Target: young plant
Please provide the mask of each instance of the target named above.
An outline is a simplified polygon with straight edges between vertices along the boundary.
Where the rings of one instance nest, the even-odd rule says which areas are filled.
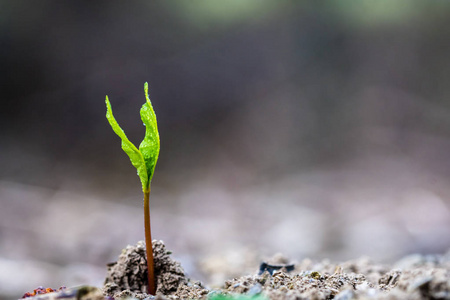
[[[160,143],[156,117],[148,93],[148,83],[146,82],[144,86],[146,101],[141,108],[140,112],[141,118],[146,128],[145,136],[138,149],[129,140],[113,116],[111,105],[107,95],[105,100],[107,108],[106,117],[115,133],[121,138],[121,145],[123,150],[129,157],[133,166],[137,169],[137,173],[141,181],[144,198],[144,210],[145,236],[147,260],[148,272],[148,291],[151,295],[155,295],[156,289],[156,279],[154,273],[154,265],[152,243],[150,221],[149,200],[150,190],[150,186],[160,149]]]

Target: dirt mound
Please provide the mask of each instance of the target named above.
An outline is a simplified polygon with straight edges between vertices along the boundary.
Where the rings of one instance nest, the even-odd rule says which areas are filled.
[[[120,255],[118,261],[108,265],[108,271],[103,290],[105,295],[117,298],[122,298],[128,296],[143,299],[150,296],[146,293],[148,289],[146,252],[144,241],[139,241],[136,246],[127,246]],[[171,252],[167,251],[163,242],[154,240],[152,243],[153,247],[155,269],[155,273],[157,284],[157,294],[166,295],[171,295],[178,291],[179,287],[187,284],[187,279],[179,262],[173,260],[170,256]]]

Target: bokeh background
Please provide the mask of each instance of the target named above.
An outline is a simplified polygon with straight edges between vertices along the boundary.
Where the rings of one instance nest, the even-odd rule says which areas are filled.
[[[151,206],[153,237],[164,241],[190,275],[212,285],[226,278],[256,270],[259,261],[280,251],[294,261],[302,258],[344,260],[367,255],[380,262],[390,262],[410,253],[443,253],[450,245],[450,1],[271,1],[257,0],[197,1],[14,1],[0,1],[0,299],[14,299],[40,285],[55,287],[83,284],[101,285],[106,272],[105,264],[116,259],[122,248],[144,238],[140,181],[106,120],[104,98],[109,95],[116,118],[134,144],[139,144],[145,131],[138,113],[144,101],[143,83],[148,81],[161,135],[161,153],[152,185]]]

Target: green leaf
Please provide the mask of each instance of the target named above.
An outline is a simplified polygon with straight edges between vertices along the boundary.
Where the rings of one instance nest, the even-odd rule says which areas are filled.
[[[143,122],[146,127],[146,131],[145,136],[139,147],[139,149],[142,154],[144,158],[147,169],[148,175],[148,180],[150,185],[153,176],[155,167],[159,156],[160,148],[160,142],[156,116],[149,98],[148,91],[148,83],[146,82],[144,86],[145,95],[146,99],[146,103],[142,107],[140,111],[141,118]]]
[[[137,173],[140,178],[142,185],[143,192],[147,192],[149,188],[149,178],[146,165],[146,162],[142,154],[129,140],[115,119],[112,110],[109,100],[107,95],[105,102],[106,102],[107,110],[106,117],[110,124],[114,132],[120,137],[122,142],[121,145],[123,150],[129,157],[133,166],[137,169]]]

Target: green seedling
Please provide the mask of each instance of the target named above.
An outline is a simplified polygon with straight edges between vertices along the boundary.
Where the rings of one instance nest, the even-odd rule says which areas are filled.
[[[140,112],[141,118],[146,128],[145,136],[138,149],[129,140],[113,116],[111,105],[107,95],[105,100],[107,109],[106,117],[115,133],[121,138],[121,145],[123,150],[129,157],[133,166],[137,169],[137,173],[142,184],[142,189],[144,197],[144,210],[145,236],[147,260],[148,272],[148,292],[155,296],[156,288],[156,281],[154,273],[154,265],[152,243],[150,221],[149,199],[151,182],[154,172],[160,149],[160,143],[156,117],[148,93],[148,83],[146,82],[144,86],[146,101],[141,108]]]

